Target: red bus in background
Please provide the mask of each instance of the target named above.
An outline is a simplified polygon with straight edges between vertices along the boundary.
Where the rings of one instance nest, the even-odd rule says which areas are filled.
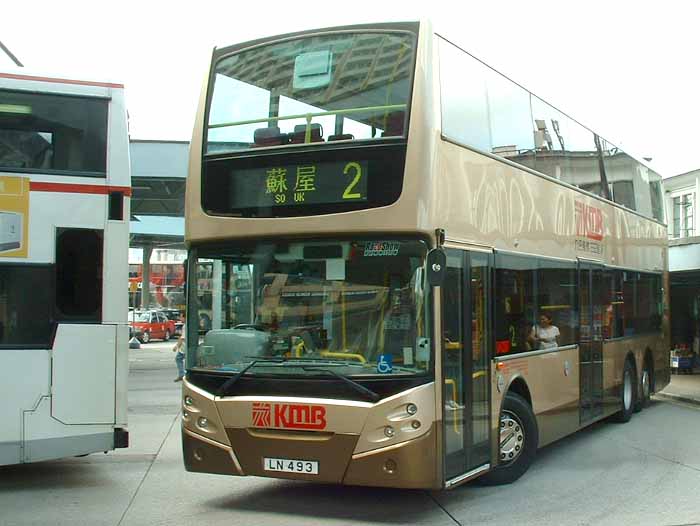
[[[150,265],[150,297],[143,307],[149,308],[169,308],[184,311],[185,304],[184,293],[184,269],[181,262],[170,262],[166,263],[156,263]],[[142,296],[143,264],[129,264],[129,307],[137,309],[142,306],[141,296]]]

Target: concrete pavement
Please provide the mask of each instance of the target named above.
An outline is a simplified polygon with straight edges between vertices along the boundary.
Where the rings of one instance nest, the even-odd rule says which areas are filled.
[[[662,391],[655,396],[659,397],[689,403],[700,405],[700,369],[696,368],[692,374],[672,374],[670,384]]]
[[[572,525],[625,524],[659,525],[700,524],[697,490],[700,485],[700,463],[693,437],[700,435],[700,412],[697,406],[668,403],[664,393],[626,425],[599,423],[541,450],[531,470],[514,484],[496,488],[469,484],[448,492],[434,492],[334,486],[251,477],[241,478],[184,472],[179,424],[180,384],[172,382],[177,373],[171,343],[150,343],[130,352],[129,420],[131,447],[127,450],[49,462],[0,468],[0,522],[1,526],[52,525],[140,526],[145,525],[283,525],[288,526],[430,524],[441,526],[460,524],[529,525],[550,524]],[[674,376],[668,390],[689,393],[700,383],[700,375]]]

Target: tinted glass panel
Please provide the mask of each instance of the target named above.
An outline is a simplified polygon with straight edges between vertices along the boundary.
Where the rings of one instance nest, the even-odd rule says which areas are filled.
[[[624,272],[620,270],[606,270],[604,277],[604,281],[605,297],[604,295],[605,309],[603,323],[603,336],[605,339],[622,337],[625,333],[625,299],[623,285]]]
[[[537,97],[532,96],[532,115],[535,134],[536,159],[535,164],[536,170],[595,194],[606,197],[606,191],[601,181],[598,154],[593,133],[572,119],[557,110]]]
[[[498,255],[496,259],[497,264],[495,285],[496,347],[497,354],[545,349],[575,343],[578,336],[578,320],[576,308],[576,268],[573,263],[506,255]]]
[[[85,172],[97,175],[104,175],[106,168],[107,100],[0,90],[0,168],[14,170],[32,170],[44,172],[60,171]]]
[[[405,135],[413,64],[415,36],[407,33],[337,33],[309,37],[254,47],[221,59],[215,66],[213,90],[209,111],[207,153],[271,146],[286,146],[349,140],[371,140]]]
[[[442,111],[442,130],[444,135],[460,143],[508,158],[513,161],[533,167],[534,143],[530,119],[530,93],[450,43],[440,39]]]
[[[558,335],[557,340],[558,345],[566,345],[575,343],[577,336],[578,321],[576,307],[576,269],[573,263],[542,260],[538,261],[538,302],[539,314],[548,316],[550,325],[557,328]]]
[[[252,368],[250,374],[282,374],[319,380],[325,376],[319,368],[332,366],[334,371],[350,376],[393,375],[404,376],[428,373],[430,363],[430,344],[428,290],[424,288],[423,265],[426,249],[423,242],[400,240],[326,240],[247,244],[235,244],[198,251],[198,256],[189,260],[196,261],[197,279],[190,292],[190,334],[196,325],[201,337],[189,340],[188,366],[208,371],[237,372],[257,358],[268,362]]]
[[[53,266],[15,265],[0,265],[0,345],[9,346],[50,346],[53,327],[52,313],[53,307]]]
[[[601,146],[606,176],[611,189],[612,198],[615,202],[649,217],[657,217],[660,213],[660,203],[656,202],[652,211],[652,188],[659,185],[658,175],[653,172],[620,149],[607,141],[601,139]],[[660,199],[657,194],[654,199]]]
[[[442,134],[458,142],[487,152],[491,152],[492,144],[488,108],[486,67],[459,48],[439,38],[440,54],[440,75],[442,110]]]
[[[513,352],[526,352],[534,349],[530,336],[536,320],[537,310],[537,293],[536,289],[537,265],[537,259],[503,255],[497,255],[496,260],[496,274],[494,299],[495,305],[496,354],[505,354]]]
[[[102,231],[76,229],[59,231],[57,238],[56,255],[56,297],[57,313],[59,320],[83,321],[101,321],[102,293]]]

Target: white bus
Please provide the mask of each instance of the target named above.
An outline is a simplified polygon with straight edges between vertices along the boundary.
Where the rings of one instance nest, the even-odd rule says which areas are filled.
[[[123,85],[118,84],[27,75],[23,72],[0,72],[0,353],[3,365],[0,369],[3,403],[0,409],[0,465],[40,461],[127,447],[128,305],[127,291],[130,182],[129,145]]]

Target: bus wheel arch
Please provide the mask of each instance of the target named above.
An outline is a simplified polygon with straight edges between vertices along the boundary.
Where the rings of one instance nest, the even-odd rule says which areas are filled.
[[[522,397],[530,406],[532,409],[532,398],[528,387],[526,381],[520,376],[516,376],[511,382],[505,393],[512,392]]]
[[[498,465],[477,480],[484,485],[498,485],[512,483],[526,472],[534,460],[539,442],[537,422],[532,408],[530,392],[523,378],[516,378],[512,382],[503,398],[499,414],[499,442]]]

